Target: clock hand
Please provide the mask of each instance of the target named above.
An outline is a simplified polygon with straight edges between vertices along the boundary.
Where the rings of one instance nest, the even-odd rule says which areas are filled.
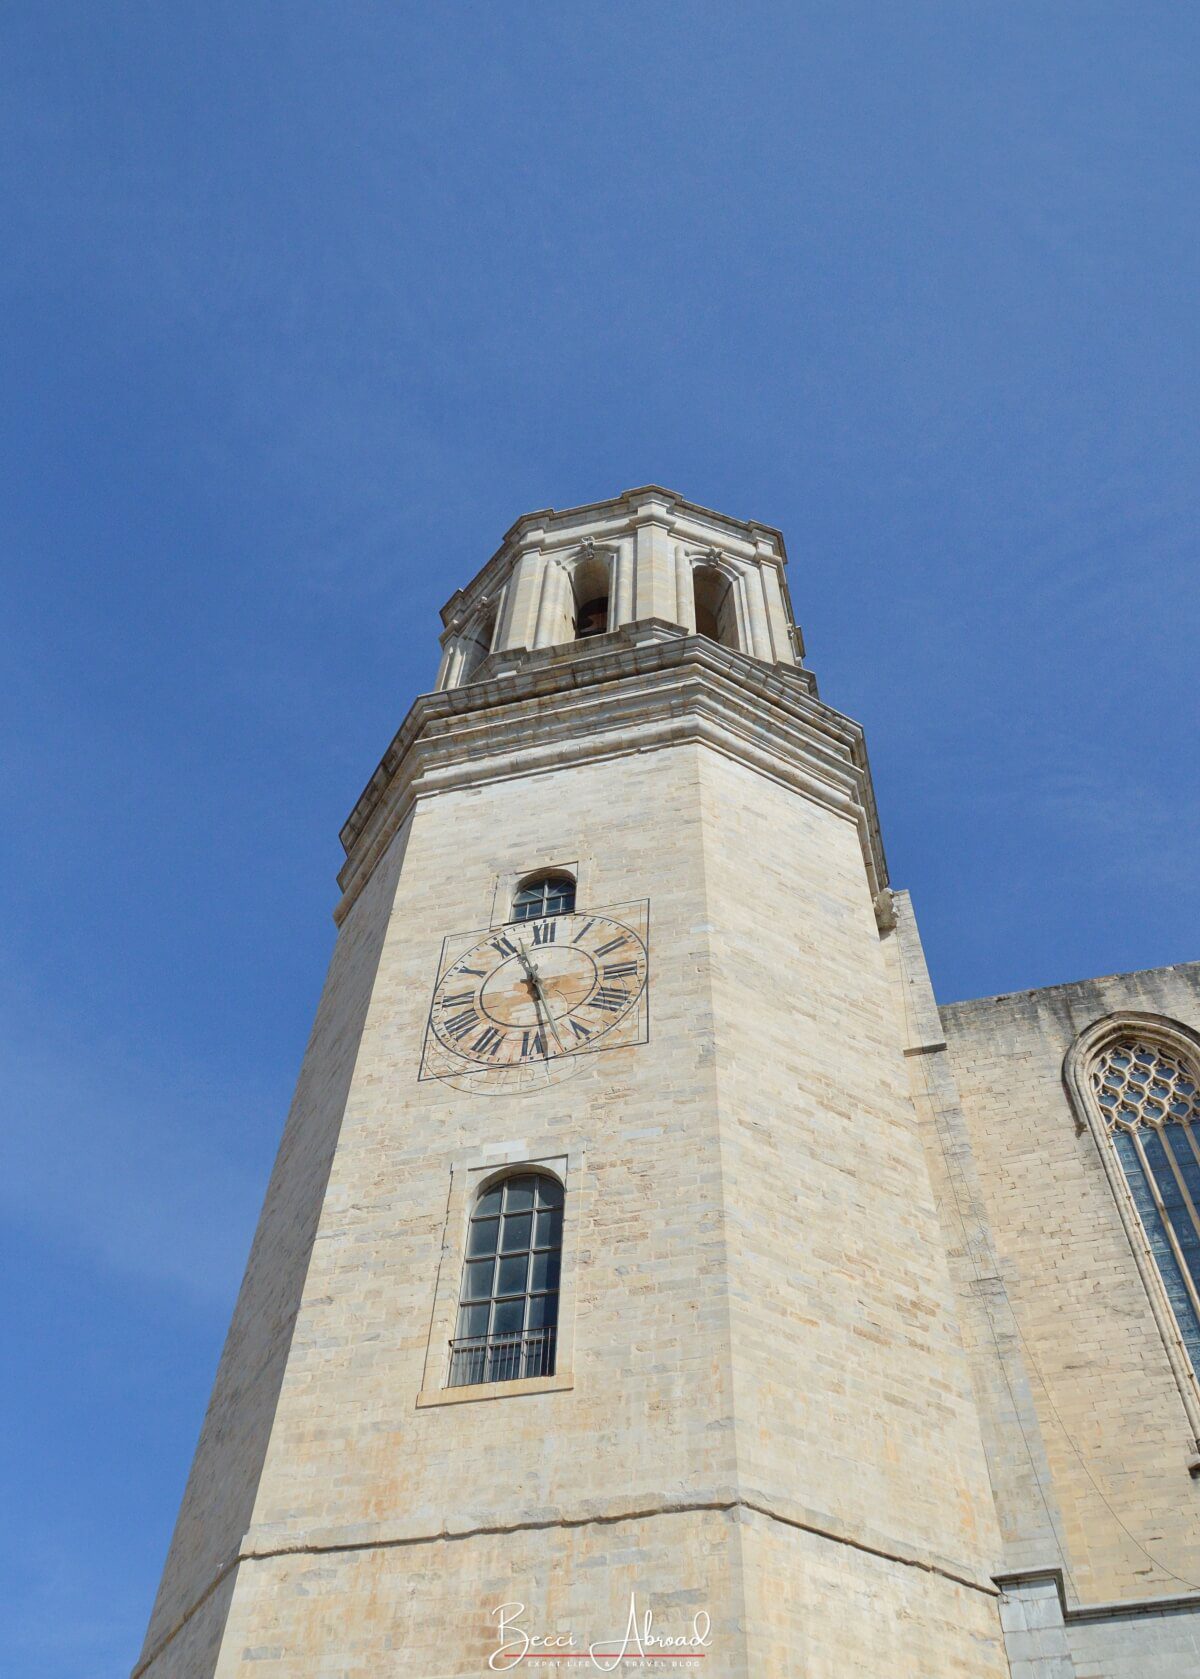
[[[549,1003],[537,969],[530,961],[523,946],[518,945],[518,955],[527,974],[529,983],[534,994],[535,1006],[540,1018],[544,1013],[546,1026],[553,1035],[560,1051],[565,1054],[565,1047],[550,1012]]]

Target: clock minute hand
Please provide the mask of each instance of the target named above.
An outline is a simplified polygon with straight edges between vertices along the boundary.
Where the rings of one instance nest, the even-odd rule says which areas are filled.
[[[518,945],[518,955],[527,974],[529,982],[534,993],[535,1005],[540,1015],[544,1015],[546,1026],[552,1034],[561,1052],[565,1053],[565,1047],[555,1025],[550,1012],[548,1000],[537,969],[529,960],[524,947]]]

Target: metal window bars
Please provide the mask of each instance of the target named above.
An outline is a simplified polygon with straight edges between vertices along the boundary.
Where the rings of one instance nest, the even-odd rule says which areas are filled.
[[[556,1327],[549,1326],[520,1332],[457,1338],[451,1341],[451,1357],[448,1387],[456,1387],[553,1375],[555,1368]]]

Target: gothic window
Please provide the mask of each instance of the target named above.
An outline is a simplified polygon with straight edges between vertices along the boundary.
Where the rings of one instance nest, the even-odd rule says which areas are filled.
[[[1172,1046],[1170,1050],[1147,1037],[1129,1035],[1108,1043],[1091,1063],[1089,1082],[1136,1210],[1194,1372],[1200,1373],[1200,1105],[1196,1072]]]
[[[572,913],[575,907],[575,880],[565,873],[551,873],[528,880],[520,885],[513,899],[512,920],[517,921],[539,919],[546,916]]]
[[[452,1346],[449,1387],[554,1375],[562,1240],[563,1188],[557,1180],[541,1172],[513,1174],[489,1186],[478,1196],[469,1224],[456,1333]]]

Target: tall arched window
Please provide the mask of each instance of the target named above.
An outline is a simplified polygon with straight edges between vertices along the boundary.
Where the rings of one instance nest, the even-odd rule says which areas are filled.
[[[603,634],[608,631],[610,585],[609,562],[608,556],[594,551],[576,565],[572,577],[572,586],[574,613],[574,635],[576,639],[584,639]]]
[[[572,913],[575,907],[576,883],[570,875],[560,872],[552,872],[522,882],[513,898],[512,919],[518,921],[540,919],[547,916]]]
[[[1092,1060],[1087,1080],[1122,1170],[1194,1373],[1200,1374],[1200,1102],[1196,1070],[1173,1044],[1169,1049],[1148,1034],[1122,1036],[1108,1042]]]
[[[460,686],[468,683],[490,652],[495,633],[496,617],[494,610],[481,619],[477,619],[475,623],[467,633],[465,640],[463,661],[459,678]]]
[[[736,650],[739,646],[736,599],[733,584],[721,571],[711,566],[698,566],[694,573],[694,595],[697,632]]]
[[[452,1346],[449,1387],[554,1375],[562,1241],[563,1187],[558,1180],[540,1172],[510,1175],[491,1185],[478,1196],[469,1225],[456,1333]]]

